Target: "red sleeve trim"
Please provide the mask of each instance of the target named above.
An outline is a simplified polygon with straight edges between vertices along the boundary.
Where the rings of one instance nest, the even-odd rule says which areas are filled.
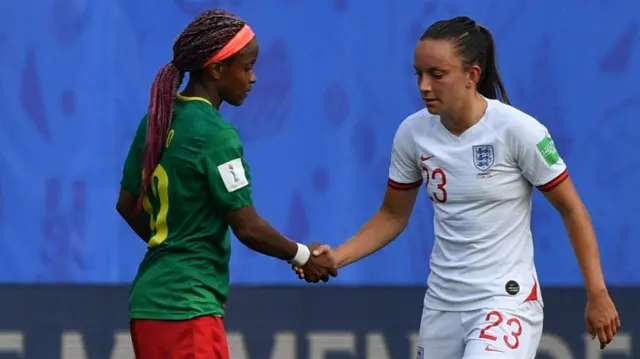
[[[546,184],[537,187],[540,191],[545,192],[547,192],[551,190],[561,183],[569,177],[568,172],[568,170],[565,170],[559,175],[557,177]]]
[[[422,184],[422,180],[412,183],[406,183],[408,184],[396,182],[390,179],[388,179],[388,186],[395,189],[400,190],[408,190],[413,189],[418,187]]]

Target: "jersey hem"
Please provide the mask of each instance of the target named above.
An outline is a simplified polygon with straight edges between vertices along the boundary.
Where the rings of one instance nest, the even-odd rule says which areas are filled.
[[[152,312],[135,312],[129,313],[129,319],[132,320],[136,319],[155,320],[174,320],[178,321],[183,320],[189,320],[200,317],[215,317],[224,318],[224,311],[219,311],[214,311],[201,313],[187,314],[189,315],[181,314],[162,313]]]
[[[244,202],[239,202],[233,203],[227,208],[227,212],[229,212],[237,210],[245,207],[252,206],[254,206],[253,205],[252,201],[248,201]]]
[[[224,311],[220,309],[218,310],[188,314],[180,314],[164,313],[141,311],[136,311],[130,312],[129,316],[130,320],[138,319],[147,320],[168,320],[177,321],[190,320],[198,317],[207,316],[213,316],[217,317],[224,318]]]

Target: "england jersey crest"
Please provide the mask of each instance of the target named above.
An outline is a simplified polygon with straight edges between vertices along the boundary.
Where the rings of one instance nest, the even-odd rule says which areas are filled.
[[[494,164],[494,150],[492,145],[480,145],[478,146],[473,146],[473,155],[474,163],[475,167],[481,171],[486,171],[491,168]]]

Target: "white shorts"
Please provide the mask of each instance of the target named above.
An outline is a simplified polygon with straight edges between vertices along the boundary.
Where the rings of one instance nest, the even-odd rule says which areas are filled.
[[[419,333],[417,353],[417,359],[494,359],[498,358],[513,359],[534,359],[543,329],[543,306],[537,301],[528,301],[513,309],[492,308],[463,312],[448,312],[431,310],[424,308]]]

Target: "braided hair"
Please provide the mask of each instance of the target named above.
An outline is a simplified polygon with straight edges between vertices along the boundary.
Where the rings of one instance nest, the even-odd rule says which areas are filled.
[[[138,210],[142,207],[143,199],[147,190],[150,186],[153,173],[160,161],[162,153],[162,147],[165,142],[172,124],[174,105],[176,98],[177,92],[183,81],[185,73],[200,71],[209,59],[221,50],[245,25],[245,21],[232,13],[222,10],[209,10],[201,14],[188,25],[178,37],[173,46],[173,60],[159,70],[152,85],[148,113],[146,138],[142,165],[143,169],[143,177],[140,194],[138,200]]]
[[[461,16],[450,19],[438,21],[430,26],[421,37],[420,40],[430,39],[439,40],[452,40],[456,50],[462,59],[464,66],[470,66],[476,64],[481,68],[481,76],[477,86],[477,91],[484,96],[491,99],[498,99],[504,103],[510,104],[505,88],[498,70],[495,52],[495,46],[493,36],[487,28],[478,24],[473,20],[465,16]]]

